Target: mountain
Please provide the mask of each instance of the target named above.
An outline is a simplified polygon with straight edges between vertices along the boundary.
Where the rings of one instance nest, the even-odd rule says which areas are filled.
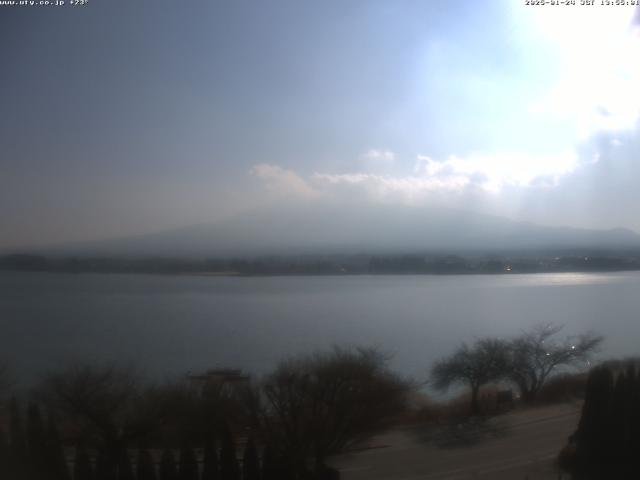
[[[218,256],[248,256],[278,254],[347,254],[364,253],[451,252],[558,249],[619,249],[640,248],[640,236],[628,229],[594,230],[563,227],[550,227],[452,209],[397,206],[306,205],[259,210],[216,223],[186,227],[145,235],[71,245],[47,250],[47,253],[86,255],[177,256],[197,257]]]

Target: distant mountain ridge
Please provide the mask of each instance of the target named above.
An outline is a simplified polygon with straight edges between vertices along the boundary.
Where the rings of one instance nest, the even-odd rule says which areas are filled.
[[[549,227],[492,216],[441,208],[382,206],[357,207],[304,205],[277,209],[264,209],[215,223],[174,229],[151,234],[67,245],[62,247],[41,250],[45,253],[87,255],[171,256],[205,257],[304,254],[365,254],[446,251],[485,251],[588,248],[617,249],[640,248],[640,235],[628,229],[593,230],[568,227]]]

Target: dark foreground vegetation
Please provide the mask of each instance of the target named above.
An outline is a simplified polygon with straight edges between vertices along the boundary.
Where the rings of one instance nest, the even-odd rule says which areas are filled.
[[[340,474],[326,462],[331,456],[363,445],[375,433],[390,426],[420,422],[445,432],[468,432],[460,425],[471,425],[470,438],[475,438],[485,424],[481,417],[500,413],[518,403],[525,405],[563,400],[585,390],[585,376],[566,373],[566,367],[584,364],[602,340],[591,334],[556,340],[561,328],[548,325],[535,328],[512,339],[480,339],[471,345],[462,344],[452,355],[433,365],[431,379],[439,389],[458,382],[469,387],[469,394],[439,405],[415,401],[426,396],[416,384],[388,369],[388,357],[373,348],[343,348],[286,359],[262,379],[252,379],[236,369],[213,370],[160,384],[145,383],[132,369],[109,366],[71,366],[46,373],[36,387],[19,399],[11,396],[7,370],[0,373],[0,390],[4,397],[0,421],[0,477],[21,480],[299,480],[338,479]],[[569,454],[563,461],[577,474],[594,451],[604,447],[599,434],[622,435],[626,442],[609,442],[603,459],[631,458],[633,430],[623,430],[636,421],[632,404],[640,390],[634,365],[615,377],[608,366],[596,368],[589,378],[584,413]],[[519,389],[519,398],[506,389],[511,385]],[[449,435],[440,443],[443,448],[452,444]],[[454,430],[447,430],[445,422],[450,422]]]
[[[572,473],[572,478],[577,480],[631,479],[640,477],[640,364],[637,359],[623,362],[608,362],[591,370],[587,380],[585,396],[581,417],[576,431],[569,439],[569,444],[561,453],[559,459],[561,466]]]
[[[357,274],[500,274],[523,273],[624,271],[640,270],[640,252],[566,251],[524,252],[509,255],[453,255],[435,254],[413,255],[320,255],[237,258],[194,259],[159,257],[50,257],[22,254],[0,256],[0,270],[9,271],[78,273],[136,273],[159,274],[202,274],[263,276],[268,275],[334,275]]]
[[[11,399],[7,411],[0,447],[1,478],[40,480],[73,480],[182,480],[327,479],[338,478],[338,473],[326,465],[326,457],[344,450],[380,428],[405,408],[411,384],[388,370],[385,357],[374,349],[336,349],[332,351],[286,360],[258,383],[234,370],[213,371],[160,385],[144,385],[131,370],[112,367],[72,367],[48,374],[26,403]]]

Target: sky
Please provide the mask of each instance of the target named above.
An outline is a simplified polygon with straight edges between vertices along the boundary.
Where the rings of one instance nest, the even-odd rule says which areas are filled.
[[[215,221],[260,208],[300,203],[311,206],[326,203],[446,206],[543,224],[598,228],[623,227],[640,231],[640,217],[634,211],[640,200],[640,39],[637,13],[632,6],[527,6],[520,0],[469,1],[381,0],[270,1],[220,0],[89,0],[86,6],[0,6],[0,249],[126,236]]]

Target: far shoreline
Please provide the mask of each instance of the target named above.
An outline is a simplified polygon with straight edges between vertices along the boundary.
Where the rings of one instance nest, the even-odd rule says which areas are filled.
[[[20,270],[0,269],[0,274],[49,274],[74,275],[128,275],[174,277],[226,278],[258,278],[295,277],[303,278],[324,277],[403,277],[418,276],[431,277],[482,276],[503,277],[529,275],[562,274],[600,274],[634,272],[640,272],[640,268],[632,269],[586,270],[557,270],[490,272],[477,271],[461,272],[444,272],[440,273],[430,272],[355,272],[333,273],[265,273],[261,274],[236,272],[160,272],[138,271],[81,271],[59,270]]]
[[[151,274],[209,277],[323,276],[384,275],[499,275],[549,273],[584,273],[640,271],[640,251],[572,250],[556,250],[542,251],[521,251],[448,253],[444,252],[384,254],[300,254],[261,256],[206,258],[154,256],[47,256],[31,254],[13,254],[0,256],[0,271],[29,272]]]

